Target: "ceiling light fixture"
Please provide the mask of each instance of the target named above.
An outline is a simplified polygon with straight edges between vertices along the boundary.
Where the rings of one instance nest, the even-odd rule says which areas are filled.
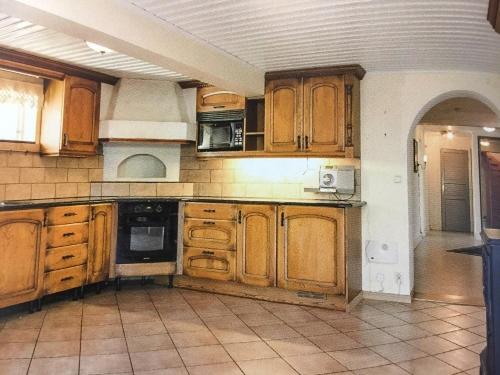
[[[86,45],[91,49],[103,55],[107,53],[111,53],[115,51],[111,49],[106,47],[89,41],[85,41]]]
[[[490,142],[488,141],[480,141],[480,145],[486,147],[490,146]]]
[[[483,130],[487,132],[494,132],[496,129],[493,127],[485,127],[487,126],[483,127]]]

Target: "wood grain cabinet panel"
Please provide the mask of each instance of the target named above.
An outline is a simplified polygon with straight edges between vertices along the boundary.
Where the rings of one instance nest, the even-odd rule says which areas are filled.
[[[52,207],[47,210],[48,225],[58,225],[76,223],[83,222],[87,222],[89,218],[89,205],[77,205],[75,206],[66,206]]]
[[[207,249],[201,248],[184,247],[183,262],[184,274],[190,276],[217,280],[234,281],[236,273],[236,257],[235,252],[231,251]]]
[[[44,282],[44,294],[48,295],[62,291],[71,289],[79,287],[84,284],[86,276],[86,265],[81,265],[77,266],[71,267],[45,273]]]
[[[99,204],[91,206],[91,215],[90,228],[87,276],[87,283],[94,283],[106,280],[109,274],[111,246],[113,231],[113,204]]]
[[[282,288],[301,291],[316,292],[332,294],[345,294],[345,264],[344,241],[344,218],[343,209],[324,207],[280,206],[279,211],[280,225],[278,231],[278,286]]]
[[[76,244],[78,245],[73,245],[55,248],[47,250],[45,262],[45,271],[51,271],[75,266],[87,263],[87,244]]]
[[[236,250],[236,224],[234,221],[222,220],[198,219],[187,218],[184,222],[184,245],[190,247],[197,247],[213,249],[228,250],[232,251]]]
[[[39,298],[43,290],[43,282],[46,239],[46,228],[44,224],[44,209],[24,210],[10,212],[0,212],[0,308],[11,305],[29,301]]]
[[[260,286],[274,286],[275,282],[276,256],[276,207],[272,205],[239,205],[237,233],[237,280],[246,284]]]
[[[184,210],[184,216],[187,218],[205,219],[220,220],[236,220],[236,216],[237,206],[232,204],[218,203],[210,203],[194,202],[192,203],[186,203]]]
[[[293,152],[301,149],[302,137],[302,85],[300,79],[293,78],[289,79],[279,79],[266,82],[265,95],[265,133],[266,151],[271,152]]]
[[[344,135],[345,127],[344,114],[345,110],[344,97],[344,81],[343,76],[325,76],[321,77],[312,77],[304,79],[304,116],[303,120],[304,138],[304,148],[305,152],[320,153],[336,152],[344,150]]]
[[[48,227],[47,240],[47,247],[50,248],[79,244],[88,242],[89,231],[89,227],[88,223],[75,223],[73,224],[69,224],[50,226]]]
[[[241,110],[245,109],[245,97],[231,91],[225,90],[212,86],[203,87],[197,89],[197,112],[208,112],[230,110]]]

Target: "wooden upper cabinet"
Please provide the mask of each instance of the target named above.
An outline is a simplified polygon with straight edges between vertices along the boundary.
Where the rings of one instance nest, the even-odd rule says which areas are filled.
[[[313,77],[305,78],[303,83],[304,91],[304,112],[303,125],[304,139],[303,148],[305,152],[320,153],[326,153],[344,151],[344,144],[345,122],[344,118],[345,112],[345,97],[344,80],[343,76],[324,76],[322,77]]]
[[[197,93],[197,112],[208,112],[230,110],[245,110],[245,97],[234,92],[225,90],[212,86],[198,88]]]
[[[276,206],[272,205],[241,205],[238,215],[237,246],[237,280],[243,283],[258,286],[275,286],[276,250]]]
[[[333,294],[345,294],[345,259],[344,236],[344,213],[342,208],[296,206],[280,206],[279,210],[278,245],[278,286],[286,289]]]
[[[66,76],[63,81],[55,80],[47,81],[45,87],[45,98],[42,113],[41,142],[41,150],[43,154],[70,156],[86,156],[97,154],[98,137],[100,96],[101,83],[78,77]]]
[[[301,137],[302,131],[302,85],[300,79],[292,78],[288,79],[279,79],[266,82],[265,95],[265,133],[266,151],[271,152],[293,152],[300,149],[302,141]]]
[[[110,260],[111,244],[113,233],[113,204],[99,204],[91,206],[91,217],[89,235],[88,255],[87,278],[87,283],[94,283],[106,280],[109,274]]]
[[[46,228],[44,224],[44,209],[0,212],[0,308],[11,305],[26,302],[39,298],[43,291],[44,264],[45,256]]]

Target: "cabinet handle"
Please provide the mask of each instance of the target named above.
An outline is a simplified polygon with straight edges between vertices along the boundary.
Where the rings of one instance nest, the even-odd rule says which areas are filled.
[[[66,214],[65,212],[63,216],[66,217],[76,216],[76,213],[72,212],[67,212]]]
[[[95,220],[95,207],[91,207],[91,221]]]
[[[75,257],[75,255],[71,255],[73,254],[69,255],[66,255],[62,256],[62,259],[65,260],[70,259]]]
[[[281,226],[284,226],[285,218],[284,212],[282,212],[281,215]]]
[[[309,147],[309,137],[307,136],[305,136],[305,149],[308,149]]]
[[[48,213],[46,212],[44,212],[43,225],[43,227],[46,227],[48,224]]]
[[[212,255],[216,254],[212,251],[208,251],[206,250],[201,252],[203,253],[201,254],[208,255]]]
[[[75,235],[75,233],[73,232],[66,232],[68,233],[64,233],[63,236],[64,237],[70,237]]]
[[[66,132],[63,136],[63,144],[64,146],[68,146],[68,136]]]
[[[217,211],[214,209],[204,209],[203,212],[210,213],[214,213]]]
[[[208,225],[215,225],[215,222],[211,221],[204,221],[203,224]]]
[[[213,106],[214,109],[224,108],[227,106],[223,105],[218,105],[220,106]]]
[[[301,141],[301,137],[299,134],[297,137],[297,144],[299,149],[302,149]]]
[[[238,215],[238,223],[241,224],[242,222],[242,215],[241,210],[239,210]]]
[[[67,277],[61,278],[60,282],[61,280],[61,282],[68,281],[74,278],[73,276],[69,276]]]

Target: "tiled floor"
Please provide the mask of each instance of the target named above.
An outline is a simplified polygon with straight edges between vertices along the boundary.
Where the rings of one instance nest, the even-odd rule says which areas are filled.
[[[344,374],[373,375],[426,374],[479,374],[478,354],[485,345],[484,308],[417,301],[410,305],[365,300],[350,313],[264,302],[247,299],[154,286],[129,286],[116,294],[111,288],[98,295],[89,293],[83,301],[65,301],[46,304],[41,312],[33,314],[19,313],[0,316],[0,375],[30,374],[65,375],[79,374],[196,375],[231,375]]]
[[[414,251],[415,257],[415,292],[417,297],[454,303],[483,304],[482,291],[482,257],[462,254],[445,251],[447,250],[473,246],[481,244],[481,240],[476,238],[470,233],[465,233],[430,231]]]

